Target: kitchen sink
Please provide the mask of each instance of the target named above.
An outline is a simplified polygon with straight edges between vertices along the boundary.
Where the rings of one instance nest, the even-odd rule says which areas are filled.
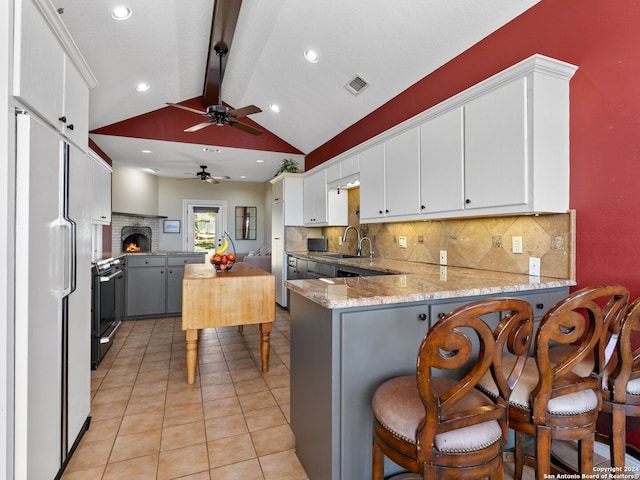
[[[328,258],[362,258],[355,255],[339,253],[332,253],[328,254],[324,254],[320,255],[320,256]]]

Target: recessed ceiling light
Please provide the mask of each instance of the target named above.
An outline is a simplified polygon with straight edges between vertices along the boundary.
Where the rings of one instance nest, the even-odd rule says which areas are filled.
[[[153,169],[149,168],[143,168],[140,170],[150,173],[157,173],[158,170]]]
[[[142,153],[148,154],[153,152],[150,150],[144,149],[146,150],[141,150],[141,154]]]
[[[125,20],[131,17],[132,13],[131,9],[128,8],[123,6],[118,6],[113,9],[111,15],[113,19],[118,20]]]
[[[278,113],[280,112],[280,107],[276,104],[270,104],[270,108],[273,112]]]
[[[311,50],[305,50],[304,55],[305,58],[311,63],[317,63],[319,60],[318,54],[315,51]]]
[[[256,160],[256,163],[264,163],[264,160],[260,159]]]
[[[241,175],[240,178],[243,179],[247,178],[246,175]]]
[[[136,91],[141,92],[147,91],[150,87],[150,84],[146,83],[139,83],[136,88]]]
[[[221,149],[212,147],[203,147],[203,151],[205,152],[214,153],[221,153]]]

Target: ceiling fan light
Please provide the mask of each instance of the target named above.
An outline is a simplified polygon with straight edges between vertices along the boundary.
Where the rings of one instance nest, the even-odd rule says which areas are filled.
[[[131,17],[132,13],[132,10],[126,7],[122,6],[118,6],[113,9],[111,15],[113,19],[118,20],[125,20]]]
[[[304,55],[304,56],[308,62],[313,63],[317,63],[319,60],[318,53],[313,50],[305,50]]]

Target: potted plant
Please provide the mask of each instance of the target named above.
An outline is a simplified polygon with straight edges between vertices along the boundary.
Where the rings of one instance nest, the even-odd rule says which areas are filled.
[[[288,158],[290,159],[283,159],[279,169],[274,176],[277,176],[283,173],[298,173],[301,171],[298,163],[294,159]]]

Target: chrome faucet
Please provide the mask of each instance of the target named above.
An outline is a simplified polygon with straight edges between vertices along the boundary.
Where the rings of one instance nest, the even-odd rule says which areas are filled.
[[[372,248],[372,243],[370,238],[366,236],[365,236],[361,238],[360,243],[360,252],[362,249],[362,241],[363,243],[366,239],[369,243],[369,258],[372,259],[374,254],[374,252]]]
[[[356,232],[357,236],[357,249],[356,253],[359,258],[361,255],[361,241],[362,241],[360,232],[359,231],[356,227],[350,225],[346,227],[342,237],[342,242],[345,242],[347,238],[347,234],[350,229],[352,229]]]

